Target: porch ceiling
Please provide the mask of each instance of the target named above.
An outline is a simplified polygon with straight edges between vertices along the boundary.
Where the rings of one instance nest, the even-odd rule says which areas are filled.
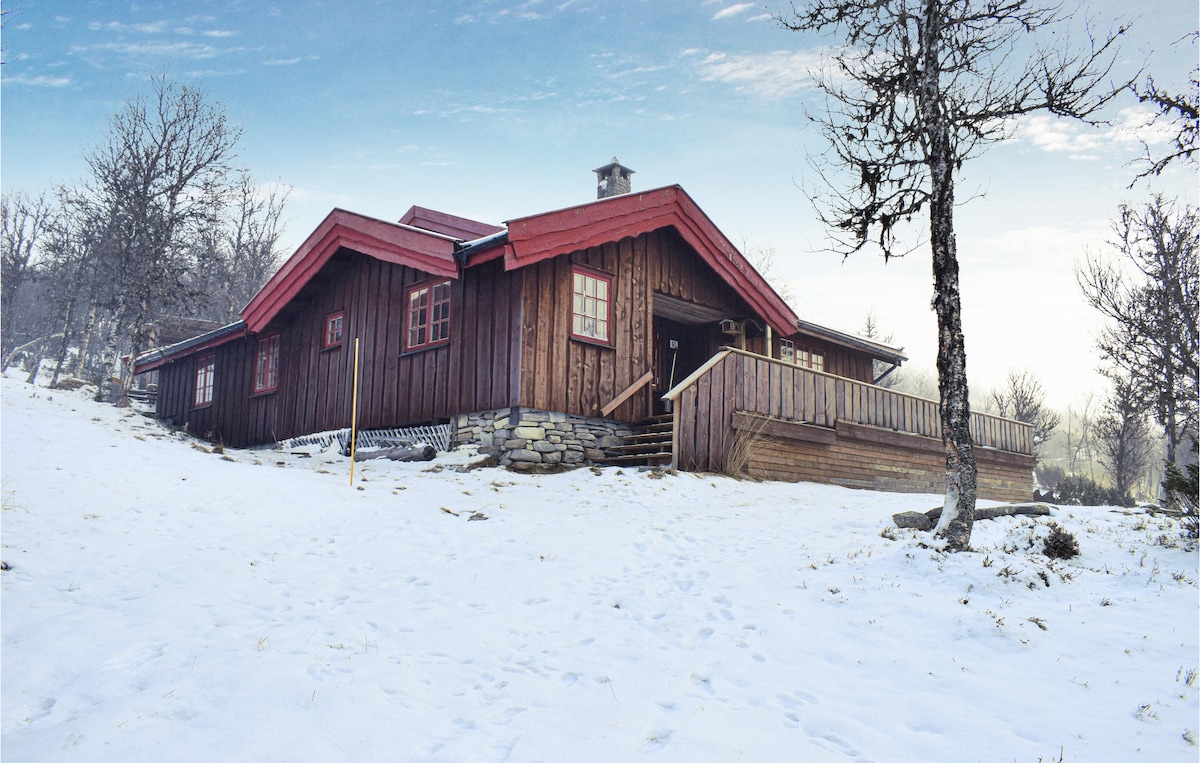
[[[676,322],[688,325],[698,325],[716,323],[723,319],[736,317],[706,306],[696,304],[668,295],[655,292],[653,296],[653,314]]]

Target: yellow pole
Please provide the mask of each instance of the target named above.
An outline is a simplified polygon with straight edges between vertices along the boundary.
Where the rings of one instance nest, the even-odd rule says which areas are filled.
[[[350,485],[353,486],[357,431],[357,402],[359,383],[359,340],[356,336],[354,344],[354,356],[351,425],[350,461]]]

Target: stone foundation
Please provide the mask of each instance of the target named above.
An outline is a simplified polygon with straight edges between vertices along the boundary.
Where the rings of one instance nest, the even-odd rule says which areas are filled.
[[[603,458],[605,449],[621,445],[632,432],[626,423],[600,418],[593,418],[519,407],[457,415],[451,419],[453,445],[478,444],[479,452],[498,458],[500,465],[519,470],[533,470],[561,466],[574,466],[590,464]]]

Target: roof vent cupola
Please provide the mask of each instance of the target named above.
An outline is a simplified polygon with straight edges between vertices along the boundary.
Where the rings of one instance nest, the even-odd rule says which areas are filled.
[[[597,198],[602,199],[631,192],[631,176],[635,171],[621,165],[615,155],[609,164],[594,170],[598,178]]]

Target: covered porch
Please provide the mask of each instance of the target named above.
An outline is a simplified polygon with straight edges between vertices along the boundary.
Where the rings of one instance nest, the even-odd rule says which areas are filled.
[[[671,466],[687,471],[723,471],[776,480],[810,481],[889,491],[943,493],[945,460],[938,403],[847,378],[809,369],[734,348],[724,348],[662,396],[671,402]],[[1032,426],[984,413],[972,413],[971,428],[979,470],[978,497],[1002,501],[1029,500],[1033,487]]]

